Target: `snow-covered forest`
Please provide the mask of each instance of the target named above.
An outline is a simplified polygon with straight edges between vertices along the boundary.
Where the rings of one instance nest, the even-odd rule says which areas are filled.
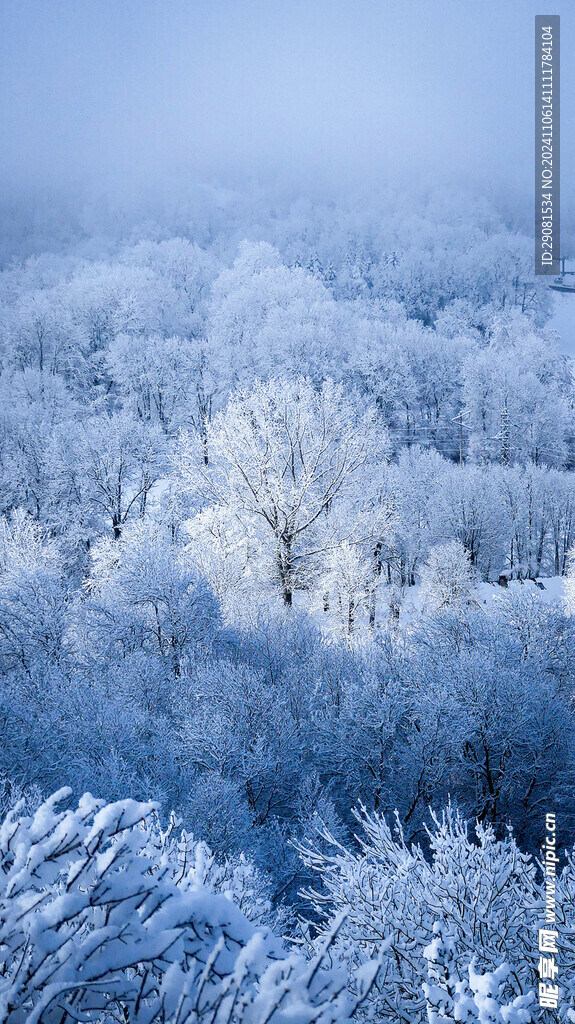
[[[450,23],[417,0],[382,17],[362,1],[336,0],[317,21],[321,0],[281,5],[242,4],[55,2],[53,16],[36,0],[30,25],[14,0],[8,0],[0,35],[0,121],[8,127],[0,204],[0,1024],[522,1024],[575,1021],[575,298],[562,294],[561,324],[574,324],[556,331],[558,304],[546,278],[534,275],[531,208],[512,165],[522,149],[509,125],[526,125],[513,73],[532,57],[531,25],[522,22],[498,90],[485,79],[486,53],[502,68],[501,46],[463,5],[441,0]],[[548,820],[557,821],[556,946],[560,1002],[541,1002],[541,931],[551,927],[543,848]],[[565,185],[561,251],[575,257],[575,233]],[[486,1],[509,39],[516,0]],[[410,65],[412,100],[386,87]],[[455,94],[437,61],[438,50],[452,54]]]
[[[443,951],[463,980],[471,956],[457,947],[469,924],[435,916],[429,886],[444,884],[428,856],[444,859],[481,901],[498,873],[511,872],[499,910],[485,903],[486,923],[495,929],[523,886],[522,907],[536,900],[536,866],[515,852],[537,853],[544,809],[558,810],[566,846],[573,838],[575,744],[572,696],[575,589],[571,554],[575,540],[575,440],[572,365],[548,327],[551,292],[530,270],[530,241],[486,202],[461,195],[442,205],[431,191],[388,219],[389,195],[374,196],[369,208],[236,192],[198,189],[189,204],[95,241],[88,222],[42,244],[31,230],[28,253],[6,262],[2,274],[0,629],[3,800],[7,810],[20,793],[29,808],[63,785],[109,800],[152,800],[215,853],[224,888],[254,913],[314,949],[326,929],[350,973],[384,957],[368,1001],[379,1020],[423,1020],[425,964],[435,925],[451,929]],[[419,916],[414,935],[426,936],[408,975],[394,967],[395,919],[406,899]],[[382,894],[365,909],[364,870],[398,878],[413,857],[408,891]],[[504,1003],[528,992],[534,960],[524,951],[518,978],[492,982]],[[487,939],[472,946],[483,972],[501,967]],[[354,848],[357,807],[369,834],[364,854]],[[464,819],[480,822],[479,847],[461,831]],[[513,939],[499,940],[498,950],[518,956]],[[386,942],[373,945],[374,914]],[[429,833],[431,807],[439,816],[435,838]],[[569,866],[563,885],[575,885]]]

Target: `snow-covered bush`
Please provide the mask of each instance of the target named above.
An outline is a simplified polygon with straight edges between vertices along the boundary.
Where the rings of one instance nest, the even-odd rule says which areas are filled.
[[[352,971],[377,957],[382,965],[370,993],[367,1011],[370,1019],[418,1024],[460,1020],[470,1022],[529,1021],[530,993],[538,991],[538,929],[544,926],[544,889],[535,860],[519,851],[512,834],[499,841],[491,828],[478,824],[472,837],[458,814],[449,807],[428,833],[430,852],[406,844],[400,831],[395,837],[383,816],[357,814],[363,828],[359,852],[351,852],[326,832],[322,838],[332,846],[328,852],[310,846],[301,850],[305,863],[319,873],[324,887],[307,892],[317,915],[325,922],[319,933],[329,934],[334,922],[346,915],[332,955]],[[575,951],[572,911],[575,891],[575,872],[571,858],[557,879],[557,944],[560,951],[561,1019],[567,1021],[575,998],[575,984],[568,966]],[[489,998],[499,1013],[487,1014]]]
[[[533,992],[513,997],[508,1002],[506,995],[510,971],[506,964],[501,964],[495,971],[488,973],[476,973],[474,960],[467,966],[467,977],[459,978],[454,967],[456,952],[454,937],[442,923],[436,922],[432,941],[423,952],[427,962],[427,981],[422,985],[427,1004],[427,1013],[429,1024],[447,1024],[451,1021],[463,1021],[471,1024],[530,1024],[532,1017]]]
[[[296,1020],[305,1024],[331,1024],[348,1020],[365,994],[369,971],[359,978],[359,996],[349,996],[344,972],[325,969],[327,949],[335,940],[335,933],[312,961],[288,952],[268,928],[252,924],[234,901],[240,877],[223,879],[213,867],[203,845],[173,840],[152,829],[153,806],[129,800],[107,805],[86,793],[75,808],[57,809],[71,794],[62,789],[27,817],[14,808],[0,828],[0,1019],[7,1024],[51,1024],[78,1021],[183,1024],[187,1022],[248,1022],[254,1024]]]

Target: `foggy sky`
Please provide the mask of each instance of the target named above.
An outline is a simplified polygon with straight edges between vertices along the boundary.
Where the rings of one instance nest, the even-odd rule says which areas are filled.
[[[405,168],[432,168],[448,187],[452,173],[492,175],[531,189],[533,156],[533,16],[546,8],[527,0],[336,0],[0,0],[0,115],[2,180],[5,187],[94,183],[137,187],[139,183],[181,174],[218,174],[265,169],[297,174],[398,175]],[[574,75],[569,57],[575,50],[575,11],[571,0],[554,1],[551,13],[562,14],[563,196],[573,176]]]

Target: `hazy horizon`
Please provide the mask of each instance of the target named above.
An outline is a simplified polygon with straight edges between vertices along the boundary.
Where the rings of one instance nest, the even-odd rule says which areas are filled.
[[[457,181],[481,182],[497,196],[515,195],[526,203],[531,191],[533,155],[533,17],[541,8],[530,0],[465,5],[408,0],[399,11],[392,3],[344,0],[282,3],[251,0],[244,3],[168,0],[81,3],[4,0],[1,18],[0,53],[2,184],[5,197],[25,197],[48,191],[133,195],[189,179],[230,181],[274,175],[297,184],[324,180],[345,186],[423,175],[447,190]],[[568,203],[573,134],[567,131],[574,73],[566,59],[562,67],[563,124],[562,145],[564,207]],[[572,18],[562,21],[562,50],[568,55],[575,42]],[[564,0],[553,11],[569,12]]]

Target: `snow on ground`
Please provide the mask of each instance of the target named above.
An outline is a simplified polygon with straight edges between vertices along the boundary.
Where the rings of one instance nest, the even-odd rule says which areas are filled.
[[[529,593],[542,602],[548,604],[558,601],[563,602],[565,595],[565,577],[552,577],[550,578],[540,578],[536,581],[530,580],[519,581],[515,580],[510,581],[507,588],[500,587],[497,583],[479,583],[475,589],[476,599],[489,610],[500,594]]]
[[[498,600],[505,595],[511,595],[515,593],[532,594],[534,598],[544,603],[563,602],[565,595],[565,577],[550,577],[548,578],[539,578],[535,581],[531,580],[511,580],[506,588],[494,582],[481,582],[473,588],[472,595],[480,606],[488,612],[493,611]],[[405,625],[422,612],[420,590],[420,585],[418,584],[408,590],[401,607],[400,616],[400,622]]]

